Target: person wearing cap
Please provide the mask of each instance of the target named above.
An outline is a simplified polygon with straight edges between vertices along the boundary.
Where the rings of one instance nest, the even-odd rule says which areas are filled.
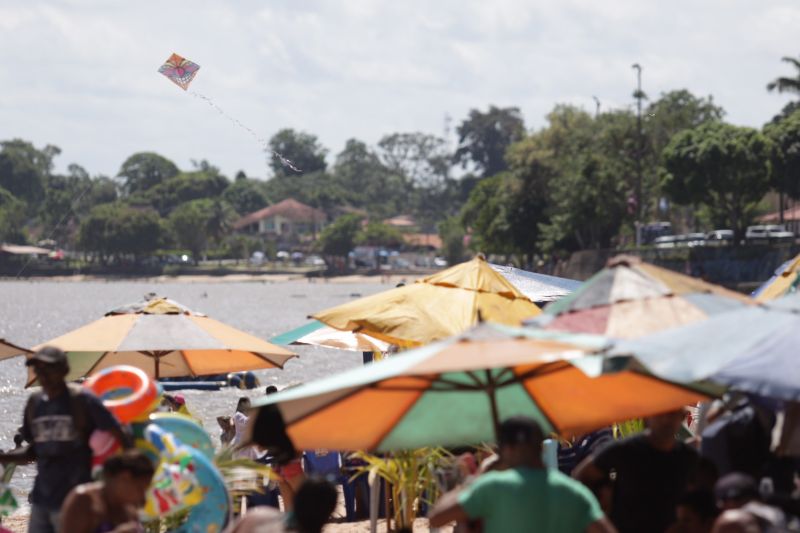
[[[676,508],[679,500],[686,491],[694,489],[699,459],[697,451],[675,438],[686,415],[682,409],[647,418],[644,432],[627,438],[614,441],[592,453],[578,465],[572,475],[591,489],[608,483],[612,471],[614,471],[612,505],[609,514],[614,526],[622,533],[638,533],[642,532],[663,533],[676,521]]]
[[[555,469],[545,469],[542,459],[543,432],[537,422],[527,417],[513,417],[502,422],[498,429],[498,441],[500,457],[507,469],[485,473],[465,488],[449,492],[441,497],[429,514],[430,527],[441,527],[453,521],[461,523],[481,520],[484,533],[526,532],[547,533],[604,533],[616,531],[604,515],[596,499],[589,489]]]
[[[42,390],[31,395],[25,407],[21,434],[30,445],[11,452],[0,454],[0,463],[21,464],[36,461],[37,473],[31,497],[32,505],[28,528],[29,533],[54,533],[59,531],[59,511],[65,498],[73,487],[91,480],[92,451],[89,445],[89,437],[95,429],[111,432],[127,448],[131,447],[131,442],[114,415],[107,410],[100,399],[86,389],[69,386],[65,380],[70,368],[63,350],[53,347],[44,347],[27,360],[26,365],[33,369]]]
[[[748,533],[752,531],[787,531],[786,517],[783,511],[760,501],[760,494],[754,478],[750,475],[739,472],[732,472],[719,479],[714,488],[714,492],[718,507],[723,511],[714,524],[713,533]]]

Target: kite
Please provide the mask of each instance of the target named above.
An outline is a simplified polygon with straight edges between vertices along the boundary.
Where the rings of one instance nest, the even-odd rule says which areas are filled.
[[[182,57],[177,54],[173,53],[158,70],[158,71],[184,90],[187,90],[190,83],[191,83],[200,67],[199,65]]]
[[[174,52],[158,70],[162,74],[185,91],[187,91],[189,86],[200,68],[200,66],[193,62],[188,60]],[[293,162],[277,152],[271,149],[266,141],[260,137],[257,133],[226,112],[208,97],[191,90],[190,94],[201,99],[234,124],[247,132],[261,145],[264,152],[272,155],[278,159],[282,165],[298,173],[302,173],[302,170],[296,167]]]

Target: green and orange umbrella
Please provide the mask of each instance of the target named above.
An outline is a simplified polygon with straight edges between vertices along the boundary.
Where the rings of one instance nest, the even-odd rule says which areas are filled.
[[[140,368],[154,378],[196,376],[281,367],[287,360],[295,356],[292,352],[198,313],[194,313],[177,302],[153,296],[147,300],[113,310],[100,319],[42,344],[59,347],[66,352],[70,365],[69,381],[91,375],[107,367],[124,364]],[[28,385],[32,384],[35,376],[29,373]]]
[[[570,295],[545,307],[543,314],[528,323],[547,329],[607,335],[614,338],[632,338],[703,320],[711,315],[744,307],[754,302],[746,296],[707,282],[643,262],[638,257],[620,256],[609,261],[608,266],[596,274]]]
[[[277,408],[297,449],[375,450],[385,451],[433,446],[459,446],[494,441],[497,424],[509,416],[526,415],[537,419],[546,430],[566,435],[578,434],[625,420],[669,411],[707,398],[703,393],[689,386],[673,384],[632,369],[616,372],[611,371],[618,361],[590,353],[606,346],[608,341],[599,336],[568,334],[483,323],[460,335],[413,350],[382,362],[362,367],[267,397],[254,403],[258,409],[271,404],[263,416]],[[269,444],[269,435],[260,435],[257,421],[253,426],[253,441]]]

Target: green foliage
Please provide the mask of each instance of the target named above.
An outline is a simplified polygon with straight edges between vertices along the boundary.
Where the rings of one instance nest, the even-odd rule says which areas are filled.
[[[348,253],[353,249],[356,238],[361,229],[362,217],[354,214],[349,214],[339,218],[325,228],[322,232],[320,236],[318,245],[323,254],[330,256],[347,257]]]
[[[24,202],[16,198],[4,188],[0,187],[0,242],[22,244],[26,243],[27,241],[24,229],[26,217],[26,206]]]
[[[767,84],[767,89],[770,91],[776,91],[780,93],[788,92],[800,95],[800,58],[784,57],[780,60],[787,63],[795,69],[795,75],[792,77],[780,77]]]
[[[643,432],[645,429],[645,424],[643,419],[634,419],[619,423],[613,425],[613,435],[614,439],[622,439]]]
[[[207,199],[199,199],[183,203],[173,210],[168,219],[169,226],[178,244],[191,252],[195,265],[199,262],[202,253],[206,248],[211,237],[209,230],[209,222],[214,205],[214,201]]]
[[[506,169],[505,154],[507,148],[513,143],[521,139],[525,132],[524,123],[520,109],[515,107],[503,108],[492,106],[484,113],[475,109],[471,110],[468,117],[457,128],[459,139],[459,144],[454,156],[454,162],[460,163],[465,168],[472,165],[481,172],[484,177],[491,176]]]
[[[50,145],[41,150],[36,149],[31,143],[18,139],[0,142],[0,186],[16,197],[32,205],[41,200],[44,194],[45,179],[51,171],[54,157],[60,153],[60,149]]]
[[[141,152],[132,155],[124,161],[117,176],[122,180],[123,191],[128,195],[146,191],[163,183],[180,172],[173,162],[156,153],[150,152]]]
[[[237,177],[230,186],[226,188],[222,196],[225,201],[240,215],[243,216],[267,207],[269,203],[263,182],[245,177]]]
[[[363,475],[367,475],[371,484],[382,478],[388,485],[393,503],[394,517],[397,529],[411,527],[420,510],[420,505],[425,500],[429,505],[438,500],[439,494],[438,485],[436,481],[436,470],[449,465],[454,461],[452,455],[443,448],[423,448],[414,450],[395,452],[385,457],[362,452],[355,452],[352,456],[366,464],[357,468],[353,478]]]
[[[138,261],[142,256],[152,253],[160,247],[166,236],[158,214],[150,210],[137,209],[119,203],[101,205],[92,209],[89,215],[80,225],[78,236],[78,245],[81,250],[96,253],[104,264],[113,256],[118,259],[129,254]]]
[[[449,265],[454,265],[460,263],[464,260],[465,252],[464,239],[465,233],[458,217],[452,216],[439,223],[438,228],[439,235],[442,241],[442,252]]]
[[[664,186],[667,192],[675,202],[680,204],[703,203],[723,215],[728,227],[733,228],[737,240],[743,236],[744,230],[751,221],[757,204],[768,188],[770,180],[770,158],[773,148],[771,141],[757,130],[716,122],[711,122],[677,134],[663,152],[667,173]]]
[[[773,142],[775,149],[772,153],[772,185],[777,191],[782,192],[795,199],[800,199],[800,109],[781,121],[765,126],[764,133]]]
[[[402,233],[397,228],[378,222],[369,222],[365,228],[356,236],[356,243],[363,245],[388,247],[393,248],[401,246],[404,242]]]
[[[182,172],[158,185],[149,189],[143,193],[135,195],[128,200],[132,205],[149,206],[157,210],[161,216],[167,216],[177,207],[193,200],[215,198],[223,194],[230,182],[215,170],[199,170],[190,172]]]
[[[294,166],[300,170],[302,174],[324,171],[326,167],[325,158],[327,151],[318,141],[317,137],[310,134],[289,129],[282,129],[270,139],[269,146],[271,150],[280,154],[292,162]],[[299,173],[286,166],[278,157],[273,155],[270,165],[275,177],[286,176],[295,176]]]

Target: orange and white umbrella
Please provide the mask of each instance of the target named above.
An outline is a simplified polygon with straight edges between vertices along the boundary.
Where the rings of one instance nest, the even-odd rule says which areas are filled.
[[[198,313],[193,312],[176,302],[164,298],[152,297],[148,300],[110,311],[103,318],[40,345],[56,346],[66,352],[70,365],[69,381],[88,376],[114,365],[130,365],[142,369],[154,378],[210,375],[230,372],[282,367],[287,360],[295,356],[292,352]],[[35,376],[29,374],[28,386],[33,383]]]

